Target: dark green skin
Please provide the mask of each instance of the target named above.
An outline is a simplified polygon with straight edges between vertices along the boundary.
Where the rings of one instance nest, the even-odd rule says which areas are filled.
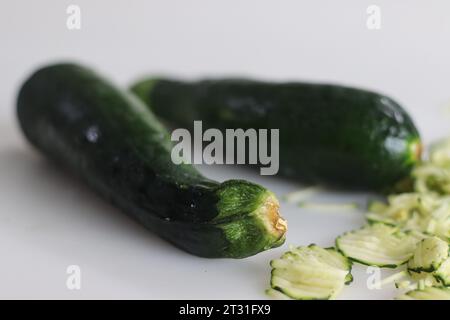
[[[221,257],[242,258],[282,244],[284,240],[284,232],[273,234],[261,225],[262,216],[253,214],[263,205],[271,191],[246,181],[232,180],[220,184],[204,177],[190,165],[174,165],[170,158],[171,144],[168,133],[148,109],[136,98],[119,90],[90,70],[73,64],[60,64],[43,68],[34,73],[23,85],[18,96],[17,113],[21,127],[28,140],[46,155],[85,181],[100,194],[146,227],[185,251],[204,257]]]
[[[135,84],[131,89],[153,110],[156,115],[177,127],[192,128],[194,120],[203,120],[203,130],[213,127],[221,129],[232,128],[279,129],[280,139],[280,175],[305,182],[350,188],[379,190],[392,185],[408,175],[413,166],[420,158],[420,140],[418,132],[409,115],[394,101],[388,97],[372,92],[339,86],[301,83],[268,83],[249,80],[232,79],[224,80],[208,80],[196,82],[186,82],[164,79],[148,79]]]

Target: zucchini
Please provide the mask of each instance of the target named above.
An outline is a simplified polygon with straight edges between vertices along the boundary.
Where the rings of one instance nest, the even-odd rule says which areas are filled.
[[[450,286],[450,258],[449,256],[450,252],[449,244],[438,237],[428,237],[419,242],[412,258],[408,262],[407,266],[408,272],[414,280],[427,280],[435,285],[437,284],[445,286]]]
[[[298,203],[303,200],[307,199],[318,193],[323,190],[322,189],[322,188],[315,186],[309,186],[311,187],[306,187],[306,188],[291,192],[283,196],[282,199],[283,200],[289,203]]]
[[[345,233],[336,239],[336,248],[351,260],[367,265],[389,268],[395,268],[407,262],[412,256],[418,242],[417,237],[401,231],[397,228],[379,223],[374,223],[363,228]]]
[[[438,165],[449,165],[450,163],[450,138],[446,138],[435,142],[430,145],[429,150],[429,158],[430,162],[431,162]]]
[[[369,213],[365,216],[370,223],[383,223],[387,225],[398,227],[404,230],[411,230],[437,236],[446,241],[450,240],[450,196],[440,196],[432,192],[415,192],[413,193],[405,193],[397,195],[392,195],[388,197],[388,203],[384,204],[376,202],[369,205]]]
[[[439,269],[443,262],[447,260],[449,256],[449,247],[448,243],[436,237],[430,237],[424,239],[418,243],[417,248],[415,249],[413,257],[408,261],[407,267],[409,271],[416,272],[425,272],[430,273],[435,271]]]
[[[432,144],[429,149],[429,157],[428,161],[422,163],[413,170],[414,187],[417,192],[426,193],[433,193],[441,195],[446,195],[450,194],[450,139],[447,138]]]
[[[311,209],[321,211],[337,212],[346,211],[354,211],[358,208],[358,204],[354,202],[344,203],[328,203],[308,202],[304,201],[299,203],[298,206],[305,209]]]
[[[450,300],[450,288],[441,287],[437,286],[433,286],[431,287],[426,287],[422,289],[418,289],[410,291],[396,298],[398,300]]]
[[[275,290],[271,288],[270,288],[265,291],[266,295],[272,298],[272,299],[279,300],[292,300],[290,297],[277,290]]]
[[[450,287],[450,258],[447,258],[439,267],[434,273],[434,276],[436,280],[444,286],[449,287]]]
[[[450,274],[450,268],[449,247],[448,243],[437,237],[426,237],[419,240],[418,244],[411,257],[408,261],[406,266],[406,270],[401,271],[386,278],[379,282],[380,286],[395,282],[395,286],[398,288],[422,289],[428,286],[449,286]],[[408,280],[403,280],[406,276],[417,282],[413,284]],[[417,239],[421,238],[417,235],[416,235]]]
[[[271,288],[267,291],[272,297],[281,298],[286,296],[295,299],[302,300],[331,299],[335,298],[345,285],[351,283],[353,279],[351,272],[352,263],[349,260],[333,248],[325,249],[313,244],[306,247],[291,248],[291,250],[283,254],[280,259],[271,260],[272,273],[271,271]]]
[[[135,83],[131,88],[158,116],[177,127],[192,129],[194,120],[202,120],[203,128],[234,129],[279,129],[279,153],[280,175],[300,180],[307,183],[369,189],[381,189],[392,186],[398,181],[408,176],[414,165],[421,159],[421,144],[419,134],[409,115],[394,101],[388,97],[368,91],[340,86],[302,83],[271,83],[240,79],[208,80],[193,82],[186,82],[167,79],[147,79]]]
[[[44,154],[82,179],[99,194],[149,229],[178,247],[192,254],[204,257],[243,258],[280,245],[284,242],[286,226],[278,211],[278,202],[273,193],[261,186],[243,180],[231,180],[221,183],[206,178],[190,165],[175,165],[170,158],[171,144],[168,133],[149,110],[135,97],[119,90],[107,81],[87,68],[72,64],[58,64],[45,67],[35,72],[23,85],[18,96],[17,111],[20,126],[27,139]]]
[[[450,194],[450,164],[447,163],[443,165],[430,162],[431,163],[424,163],[418,166],[413,170],[412,175],[414,179],[414,187],[418,192],[425,193],[436,193],[442,195],[446,195]]]

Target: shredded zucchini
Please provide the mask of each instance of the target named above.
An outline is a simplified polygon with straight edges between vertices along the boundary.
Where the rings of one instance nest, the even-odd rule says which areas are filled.
[[[304,201],[299,203],[299,207],[316,210],[329,211],[346,211],[358,209],[358,204],[354,202],[346,203],[320,203],[308,202]]]
[[[408,261],[407,268],[412,279],[419,281],[419,289],[422,282],[426,286],[434,286],[439,285],[448,286],[450,278],[450,269],[449,246],[447,242],[435,237],[428,237],[420,242],[417,247],[412,258]]]
[[[422,289],[416,289],[408,292],[396,298],[396,299],[401,300],[450,300],[450,288],[435,286],[430,287],[426,287]]]
[[[411,290],[415,289],[416,285],[415,284],[411,284],[411,282],[407,280],[402,280],[404,281],[395,282],[395,287],[398,289],[408,289],[408,291]]]
[[[415,180],[414,186],[416,191],[422,193],[450,194],[450,164],[440,165],[430,163],[426,163],[417,167],[413,172],[413,176]]]
[[[277,290],[275,290],[271,288],[270,288],[266,290],[266,294],[270,297],[277,300],[292,300],[292,299],[283,293]]]
[[[408,272],[404,270],[404,271],[399,272],[392,275],[380,281],[377,286],[381,287],[384,286],[393,282],[396,283],[396,288],[398,283],[410,282],[402,279],[408,276]]]
[[[380,281],[379,286],[383,286],[393,282],[395,283],[396,288],[403,288],[414,289],[418,288],[422,289],[429,286],[433,286],[446,285],[446,279],[449,279],[449,273],[447,262],[449,260],[449,247],[446,242],[436,237],[428,237],[418,241],[416,248],[413,253],[413,256],[409,259],[405,270],[396,273]],[[403,280],[407,277],[417,282],[411,284],[409,280]],[[439,276],[437,273],[439,270]]]
[[[450,164],[450,138],[446,138],[437,141],[431,144],[429,148],[429,158],[430,162],[435,164],[438,165],[443,165]]]
[[[434,273],[434,276],[437,280],[439,282],[444,286],[450,286],[450,258],[447,258]]]
[[[315,186],[311,186],[306,188],[291,192],[281,197],[281,199],[289,203],[297,203],[308,198],[321,191],[323,189],[322,188]]]
[[[404,230],[413,230],[438,236],[447,241],[450,239],[450,196],[439,196],[433,193],[421,194],[422,193],[410,193],[397,195],[393,195],[388,198],[388,203],[383,206],[381,204],[373,205],[369,207],[370,212],[366,216],[369,223],[377,222],[398,227]]]
[[[351,262],[333,248],[324,249],[316,245],[311,245],[306,247],[302,247],[292,248],[278,259],[271,261],[272,272],[271,277],[271,289],[279,292],[285,296],[295,299],[301,300],[322,299],[334,299],[341,290],[345,284],[349,284],[352,280],[351,269]],[[275,292],[271,291],[267,292],[273,296]]]
[[[417,241],[416,237],[401,231],[398,228],[379,223],[375,223],[367,226],[360,229],[345,233],[336,239],[336,246],[345,256],[354,261],[367,265],[391,268],[395,268],[407,262],[413,254]]]
[[[392,268],[401,267],[400,271],[380,281],[377,285],[382,286],[394,283],[396,288],[405,292],[396,299],[437,300],[450,300],[450,138],[433,145],[430,149],[429,158],[414,168],[411,176],[413,184],[408,192],[389,195],[385,201],[374,201],[369,204],[366,217],[368,224],[359,229],[345,233],[336,239],[336,249],[325,249],[315,246],[293,248],[279,259],[271,261],[272,269],[271,289],[267,293],[276,298],[311,299],[327,299],[334,298],[344,285],[352,281],[350,260],[367,265]],[[289,198],[296,201],[300,206],[314,209],[341,210],[355,209],[355,204],[346,204],[334,205],[305,202],[299,203],[316,189],[306,189],[300,192],[292,194]]]
[[[408,270],[416,273],[421,272],[426,272],[430,273],[436,271],[441,266],[443,262],[447,260],[449,256],[449,247],[448,243],[436,237],[429,237],[419,242],[412,258],[408,262],[407,266]]]
[[[386,210],[387,209],[387,205],[384,203],[380,201],[371,201],[368,206],[368,208],[369,212],[380,213]]]

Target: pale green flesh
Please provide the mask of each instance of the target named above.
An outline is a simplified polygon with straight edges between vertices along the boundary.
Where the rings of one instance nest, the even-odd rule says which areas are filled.
[[[336,239],[336,246],[344,255],[353,260],[367,265],[383,267],[389,267],[393,268],[406,263],[413,254],[417,240],[413,237],[401,232],[397,229],[383,224],[375,224],[373,225],[368,225],[360,229],[343,234]]]
[[[290,298],[302,300],[323,299],[333,299],[351,279],[351,263],[343,256],[333,249],[324,249],[315,245],[310,246],[294,248],[287,252],[279,259],[271,261],[272,270],[271,283],[271,289],[277,291]]]
[[[441,287],[426,287],[425,289],[419,290],[420,289],[410,291],[396,298],[396,299],[401,300],[450,300],[450,290],[449,288]]]

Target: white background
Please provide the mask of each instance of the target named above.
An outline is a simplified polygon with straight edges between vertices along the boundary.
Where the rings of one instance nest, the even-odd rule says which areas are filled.
[[[278,257],[286,246],[243,260],[210,260],[193,257],[166,244],[93,195],[79,183],[57,170],[25,143],[17,127],[14,111],[18,85],[38,66],[55,61],[70,60],[81,61],[96,68],[124,87],[143,74],[169,74],[185,78],[237,75],[276,80],[299,80],[335,82],[373,89],[391,95],[411,112],[426,142],[449,133],[450,71],[450,3],[446,1],[329,1],[203,0],[119,1],[77,0],[31,1],[1,1],[0,8],[0,298],[236,298],[262,299],[269,280],[269,260]],[[288,244],[308,244],[312,242],[326,246],[332,245],[335,237],[342,232],[361,225],[364,216],[360,213],[327,213],[304,210],[282,203],[282,213],[289,221]],[[201,169],[218,181],[240,176],[262,183],[281,195],[302,186],[271,177],[262,177],[243,170],[221,167]],[[394,290],[367,291],[365,268],[355,266],[355,282],[342,293],[341,298],[393,298]],[[66,289],[66,267],[72,264],[80,265],[82,272],[82,288],[78,292]],[[66,28],[66,7],[75,3],[81,7],[81,30],[71,31]],[[366,8],[372,4],[381,6],[381,30],[368,30]],[[365,204],[366,195],[330,192],[321,197],[323,201],[358,201]]]

